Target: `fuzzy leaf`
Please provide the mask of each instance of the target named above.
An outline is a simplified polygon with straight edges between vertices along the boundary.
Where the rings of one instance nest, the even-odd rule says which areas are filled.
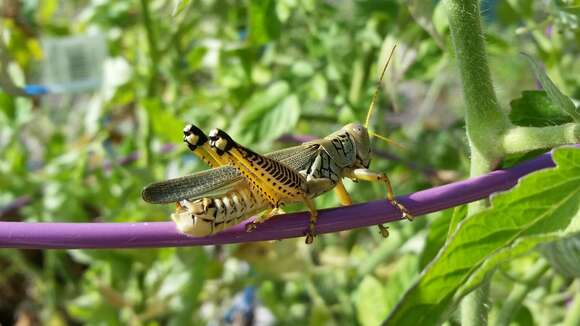
[[[510,120],[515,124],[521,126],[531,126],[538,127],[558,125],[565,123],[572,122],[572,118],[564,112],[553,102],[545,91],[524,91],[521,97],[512,101],[510,104],[512,109],[509,115]]]
[[[530,55],[524,54],[524,55],[528,60],[533,70],[536,77],[544,89],[549,97],[555,105],[572,117],[576,122],[580,122],[580,113],[570,98],[563,94],[551,80],[546,73]]]
[[[562,148],[555,151],[553,155],[557,167],[536,172],[521,179],[518,185],[510,191],[499,194],[491,199],[492,207],[463,220],[454,234],[433,262],[427,268],[416,283],[407,292],[387,319],[386,323],[396,325],[437,325],[464,291],[458,292],[471,277],[482,275],[489,269],[485,264],[493,259],[500,261],[497,256],[502,254],[507,257],[515,253],[524,253],[539,243],[555,240],[552,236],[563,237],[577,228],[580,217],[580,148]],[[475,273],[483,268],[482,273]]]

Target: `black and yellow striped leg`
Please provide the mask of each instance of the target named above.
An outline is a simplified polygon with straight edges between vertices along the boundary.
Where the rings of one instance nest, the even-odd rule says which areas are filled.
[[[192,124],[187,124],[183,130],[184,136],[183,140],[187,145],[190,150],[197,156],[213,168],[221,166],[227,164],[227,161],[222,158],[218,155],[212,151],[208,143],[208,137],[204,134],[202,130]]]
[[[383,173],[379,173],[362,168],[360,169],[355,169],[349,172],[347,176],[354,179],[368,181],[375,181],[382,182],[386,185],[387,189],[387,201],[401,212],[403,217],[411,221],[413,220],[412,214],[401,204],[395,199],[394,193],[389,179],[387,175]],[[388,229],[382,225],[378,225],[380,231],[383,236],[388,236]]]
[[[209,133],[209,144],[218,156],[226,158],[229,164],[238,170],[248,182],[253,192],[270,203],[272,207],[278,207],[282,204],[288,202],[303,202],[307,205],[311,212],[310,226],[307,232],[307,243],[311,243],[315,235],[314,228],[317,217],[316,209],[313,202],[308,196],[308,185],[305,177],[298,172],[278,161],[258,154],[249,149],[238,144],[230,138],[231,137],[221,130],[215,129]],[[250,229],[255,226],[249,226]]]

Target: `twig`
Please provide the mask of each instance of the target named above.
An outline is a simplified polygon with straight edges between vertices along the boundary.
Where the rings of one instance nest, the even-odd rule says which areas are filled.
[[[0,248],[118,248],[163,247],[225,244],[290,238],[303,236],[308,224],[309,214],[302,212],[282,215],[261,224],[257,230],[249,233],[244,230],[247,221],[216,235],[200,238],[191,238],[177,232],[173,222],[113,223],[42,223],[0,222]],[[509,169],[495,171],[482,176],[429,189],[398,198],[413,214],[417,216],[482,199],[496,192],[510,189],[523,176],[537,170],[554,166],[550,152]],[[321,210],[317,229],[320,234],[335,232],[401,220],[400,212],[383,200],[339,208]]]

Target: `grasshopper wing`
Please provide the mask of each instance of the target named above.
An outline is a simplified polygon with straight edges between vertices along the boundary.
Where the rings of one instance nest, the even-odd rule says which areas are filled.
[[[220,167],[206,170],[182,177],[155,183],[148,185],[142,192],[142,197],[146,202],[158,204],[177,202],[181,200],[193,200],[205,197],[214,197],[223,195],[239,187],[243,187],[245,182],[241,174],[234,168],[230,166],[222,166]],[[300,171],[306,169],[318,151],[318,145],[311,143],[308,143],[265,154],[268,157],[274,159],[283,163],[295,170]]]
[[[242,180],[241,175],[233,168],[229,166],[223,166],[216,168],[206,170],[182,177],[155,183],[148,185],[142,192],[142,198],[147,202],[159,204],[175,202],[186,199],[194,199],[201,196],[206,197],[210,197],[213,195],[217,195],[222,192],[226,192],[235,188],[235,184]]]

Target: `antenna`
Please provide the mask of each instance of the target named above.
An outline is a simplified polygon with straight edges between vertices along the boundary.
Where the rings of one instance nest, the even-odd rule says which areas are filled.
[[[398,43],[396,43],[393,47],[385,64],[383,68],[376,88],[371,101],[365,122],[365,123],[364,127],[368,129],[369,124],[377,97],[380,90],[381,85],[384,78],[385,73],[388,66],[398,45]]]
[[[369,130],[369,125],[370,121],[374,108],[377,96],[378,96],[385,73],[390,62],[399,43],[395,43],[383,68],[376,88],[372,98],[366,118],[364,126],[368,130],[369,136],[378,138],[390,144],[392,144],[400,148],[405,149],[405,147],[386,137]]]

